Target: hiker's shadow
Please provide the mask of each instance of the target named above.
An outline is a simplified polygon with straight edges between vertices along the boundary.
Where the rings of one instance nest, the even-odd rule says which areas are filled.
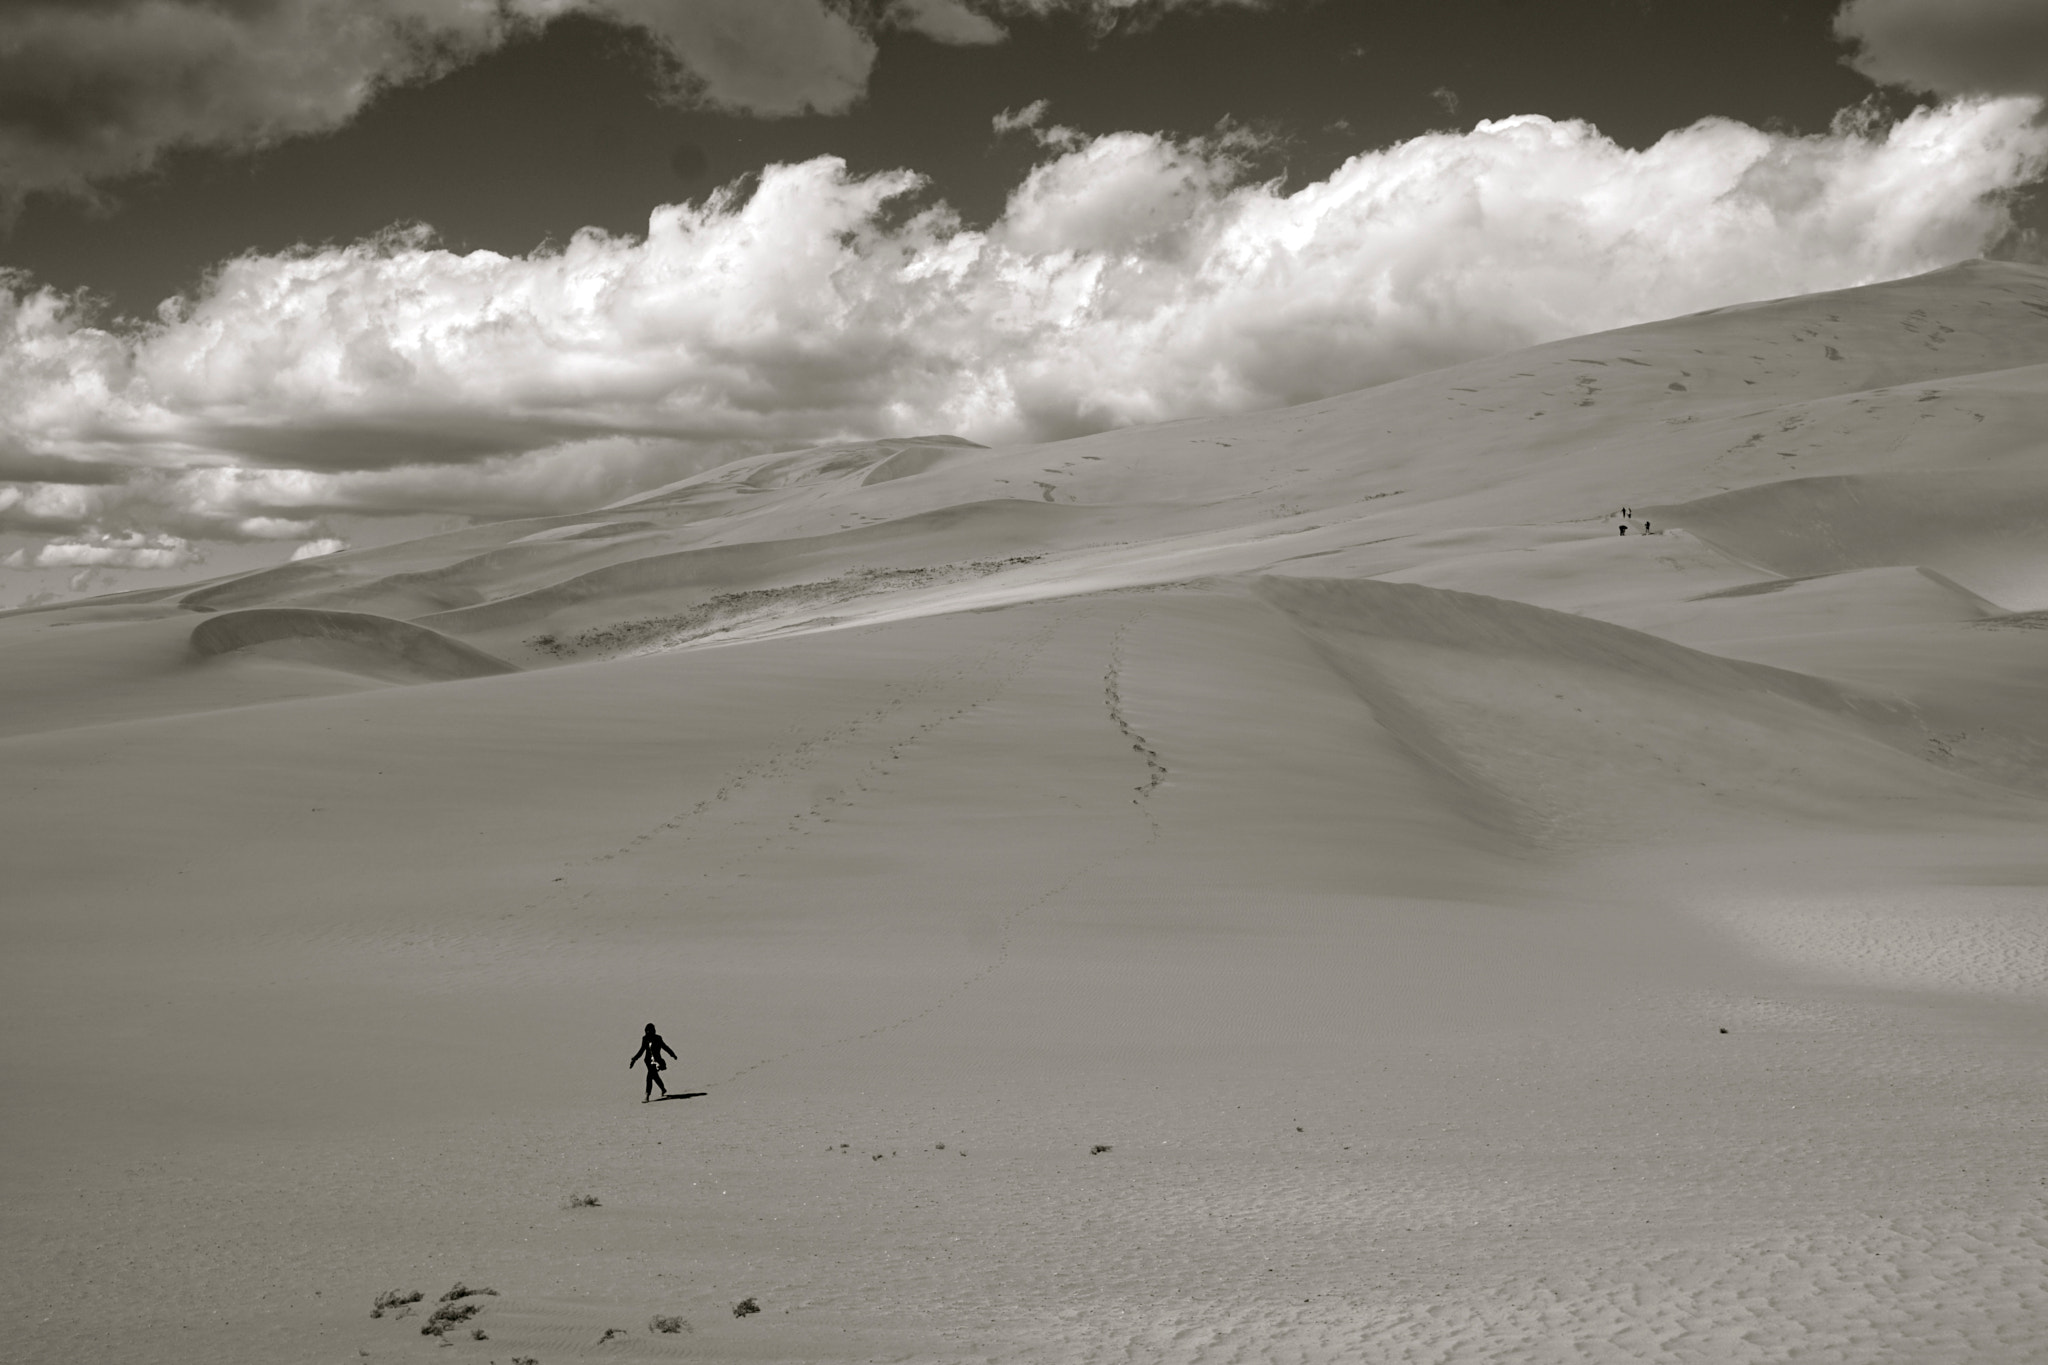
[[[670,1093],[657,1097],[657,1102],[672,1100],[684,1100],[706,1096],[709,1092],[680,1092],[676,1093]]]

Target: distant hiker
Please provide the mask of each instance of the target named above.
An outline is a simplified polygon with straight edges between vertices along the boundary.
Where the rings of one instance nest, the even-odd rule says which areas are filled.
[[[640,1047],[629,1061],[629,1067],[644,1059],[646,1068],[646,1081],[644,1103],[650,1102],[655,1088],[660,1088],[663,1096],[667,1095],[666,1087],[659,1074],[667,1066],[661,1057],[665,1051],[669,1057],[677,1057],[657,1032],[654,1023],[646,1024]]]
[[[1652,533],[1649,520],[1645,520],[1642,525],[1642,534],[1646,536]]]
[[[1629,527],[1624,523],[1619,526],[1618,529],[1619,534],[1624,537],[1628,534]]]

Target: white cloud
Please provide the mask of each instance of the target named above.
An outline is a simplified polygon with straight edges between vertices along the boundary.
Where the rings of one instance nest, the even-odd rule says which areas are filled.
[[[992,129],[998,134],[1035,129],[1040,125],[1049,112],[1049,100],[1038,99],[1017,110],[1003,109],[991,119]]]
[[[2038,175],[2048,149],[2033,100],[1961,101],[1882,127],[1795,138],[1712,119],[1630,151],[1585,124],[1522,116],[1361,154],[1313,185],[1247,183],[1227,138],[1190,142],[1126,132],[1049,149],[988,231],[967,230],[944,207],[884,214],[922,184],[904,171],[857,178],[832,158],[766,170],[755,193],[656,209],[644,239],[585,232],[556,252],[454,255],[417,236],[226,262],[207,289],[131,335],[97,330],[75,302],[20,286],[0,292],[0,456],[92,471],[94,480],[0,483],[0,528],[62,535],[137,529],[189,538],[310,537],[320,516],[431,511],[508,514],[587,507],[749,452],[842,438],[950,430],[991,444],[1304,400],[1510,347],[1724,304],[1895,278],[1979,254],[2008,226],[1999,193]]]
[[[132,532],[124,535],[96,535],[49,541],[37,551],[31,563],[33,568],[106,568],[169,569],[183,567],[204,558],[190,543],[178,537]]]
[[[1859,45],[1853,65],[1876,81],[1944,94],[1981,95],[2027,94],[2048,97],[2048,5],[2041,0],[1849,0],[1835,17],[1836,34]]]
[[[302,538],[313,534],[317,527],[310,521],[261,516],[242,518],[234,527],[238,538],[250,540],[281,540]]]
[[[896,26],[917,32],[938,42],[955,45],[982,45],[1001,42],[1007,35],[1000,25],[956,0],[896,0],[887,13],[890,21]]]
[[[996,234],[1003,246],[1026,257],[1041,258],[1072,252],[1117,259],[1135,253],[1155,255],[1185,246],[1186,234],[1228,196],[1241,171],[1226,152],[1200,144],[1177,144],[1150,134],[1118,133],[1079,142],[1071,152],[1033,170],[1010,198]]]
[[[344,539],[331,537],[308,541],[295,548],[289,558],[293,561],[325,556],[343,551],[349,548],[349,542]]]
[[[1046,122],[1050,107],[1048,99],[1038,99],[1017,110],[1005,108],[991,118],[992,130],[999,136],[1015,133],[1025,133],[1041,147],[1071,150],[1084,146],[1088,141],[1087,136],[1075,128]]]

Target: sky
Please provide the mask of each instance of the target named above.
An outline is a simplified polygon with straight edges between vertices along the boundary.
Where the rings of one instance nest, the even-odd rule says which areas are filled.
[[[1899,278],[1986,253],[2041,259],[2048,143],[2048,6],[2037,0],[489,0],[11,0],[0,22],[0,607],[238,571],[486,518],[577,511],[749,454],[838,440],[945,431],[995,445],[1309,400],[1521,345],[1739,302]]]

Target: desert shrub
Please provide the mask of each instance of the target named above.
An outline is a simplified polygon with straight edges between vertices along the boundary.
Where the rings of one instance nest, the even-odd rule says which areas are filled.
[[[1112,1146],[1105,1144],[1096,1144],[1090,1148],[1090,1155],[1098,1155],[1107,1153],[1113,1150]]]
[[[687,1320],[679,1316],[669,1315],[654,1315],[649,1322],[650,1332],[661,1334],[673,1334],[693,1331]]]
[[[471,1289],[458,1280],[450,1289],[440,1297],[440,1302],[445,1303],[456,1301],[467,1297],[484,1295],[497,1296],[498,1291],[492,1288]]]
[[[734,1318],[742,1318],[762,1311],[755,1297],[749,1296],[734,1305],[732,1311]]]
[[[569,1209],[600,1206],[600,1201],[595,1195],[572,1193],[565,1202],[564,1207]]]
[[[481,1305],[473,1303],[449,1303],[437,1308],[420,1330],[423,1335],[441,1335],[476,1315],[481,1309]]]
[[[419,1291],[405,1291],[391,1290],[378,1295],[373,1304],[372,1317],[382,1317],[387,1309],[402,1307],[418,1302],[425,1296]]]

